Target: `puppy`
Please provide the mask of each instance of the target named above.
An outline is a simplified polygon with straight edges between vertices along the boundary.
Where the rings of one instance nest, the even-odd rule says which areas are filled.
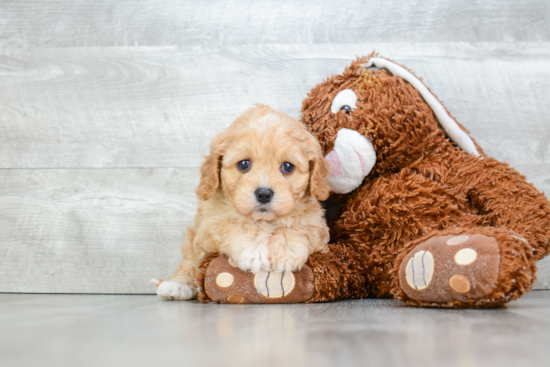
[[[235,120],[227,130],[216,137],[211,143],[210,152],[201,168],[201,181],[196,191],[199,201],[193,227],[187,227],[187,237],[181,245],[183,260],[169,281],[152,280],[158,287],[157,294],[166,299],[186,300],[196,298],[197,294],[195,283],[198,267],[206,254],[217,253],[226,255],[243,270],[256,273],[263,269],[270,271],[296,271],[302,268],[311,252],[328,252],[329,231],[324,219],[324,212],[318,201],[327,199],[329,192],[327,178],[329,167],[315,138],[295,119],[263,105],[256,105]]]

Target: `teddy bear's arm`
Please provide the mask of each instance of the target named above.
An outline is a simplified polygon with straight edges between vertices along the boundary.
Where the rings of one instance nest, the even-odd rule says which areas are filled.
[[[492,226],[500,228],[507,228],[524,237],[533,248],[534,256],[538,260],[550,253],[550,204],[544,194],[538,191],[532,184],[527,182],[525,177],[507,164],[491,158],[477,159],[470,158],[476,164],[460,165],[455,171],[454,179],[458,180],[462,179],[462,185],[467,184],[469,188],[468,195],[471,203],[484,215],[490,219]]]
[[[465,197],[471,213],[483,218],[491,227],[506,228],[523,237],[532,247],[537,260],[547,255],[550,250],[550,204],[544,194],[539,192],[534,186],[526,181],[525,177],[507,164],[490,157],[481,158],[472,156],[457,155],[439,164],[429,162],[416,168],[418,172],[430,179],[436,181],[456,194]]]

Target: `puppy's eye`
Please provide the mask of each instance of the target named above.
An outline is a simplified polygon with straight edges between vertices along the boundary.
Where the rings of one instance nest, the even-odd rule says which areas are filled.
[[[251,165],[249,160],[243,160],[237,163],[237,167],[241,172],[245,172],[249,170]]]
[[[294,165],[288,162],[285,162],[281,167],[281,171],[286,174],[287,174],[291,173],[294,169]]]
[[[345,113],[349,115],[349,114],[352,110],[351,106],[345,105],[341,107],[340,110],[345,112]]]

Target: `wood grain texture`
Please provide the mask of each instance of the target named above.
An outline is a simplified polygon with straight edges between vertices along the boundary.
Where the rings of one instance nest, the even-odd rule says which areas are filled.
[[[311,88],[331,74],[338,73],[357,55],[367,54],[374,49],[417,72],[489,154],[508,162],[524,174],[538,189],[550,194],[550,93],[550,47],[549,2],[539,1],[390,1],[374,3],[353,0],[345,3],[326,1],[166,1],[34,1],[0,3],[0,177],[0,292],[27,292],[153,293],[154,288],[146,283],[150,277],[168,276],[179,259],[179,244],[195,213],[194,189],[198,181],[198,167],[211,139],[253,102],[262,102],[298,118],[301,102]],[[550,259],[542,260],[536,288],[550,288]]]
[[[550,25],[547,20],[550,13],[550,4],[543,0],[485,0],[481,2],[473,0],[417,0],[405,1],[397,0],[375,1],[351,0],[345,2],[326,0],[305,0],[283,1],[276,0],[208,1],[99,0],[93,1],[77,0],[2,1],[0,16],[1,34],[0,47],[22,48],[55,47],[165,46],[267,44],[395,42],[477,42],[550,41]]]
[[[422,44],[285,45],[164,48],[83,48],[1,52],[0,125],[4,127],[0,132],[0,168],[196,167],[200,162],[200,153],[207,153],[209,141],[232,122],[235,117],[254,102],[264,102],[297,118],[302,100],[313,86],[331,74],[340,72],[357,55],[367,54],[374,49],[414,70],[444,102],[452,113],[466,126],[491,155],[514,164],[549,163],[550,120],[546,111],[550,100],[550,43],[520,44],[445,44]]]
[[[0,231],[2,238],[0,245],[0,292],[79,293],[150,293],[155,288],[147,283],[154,276],[169,276],[181,259],[178,247],[185,234],[185,224],[192,223],[196,206],[195,189],[199,172],[195,169],[44,169],[0,170]]]
[[[179,259],[179,243],[195,212],[194,188],[198,181],[197,169],[212,137],[227,126],[250,102],[263,102],[297,117],[301,101],[311,87],[330,74],[340,72],[356,54],[366,54],[373,48],[416,71],[491,155],[511,163],[542,191],[550,192],[549,146],[550,122],[545,113],[550,97],[544,91],[550,89],[550,45],[546,44],[407,44],[354,44],[350,45],[285,45],[167,48],[58,49],[4,52],[0,118],[1,133],[0,164],[3,177],[0,201],[1,225],[6,240],[1,243],[0,291],[53,292],[141,293],[154,291],[145,281],[151,276],[168,276]],[[550,264],[541,266],[537,288],[548,288]],[[167,201],[168,187],[177,187],[178,194]]]

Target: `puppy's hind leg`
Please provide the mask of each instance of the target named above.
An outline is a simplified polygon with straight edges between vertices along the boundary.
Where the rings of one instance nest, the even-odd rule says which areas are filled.
[[[182,251],[183,259],[176,270],[173,275],[169,280],[165,281],[161,279],[151,279],[151,282],[157,286],[157,295],[167,300],[189,300],[197,298],[197,290],[195,285],[196,271],[194,264],[194,254],[192,244],[187,239],[182,242]]]
[[[184,275],[179,277],[174,275],[170,280],[165,281],[161,279],[150,279],[157,287],[157,295],[164,299],[169,300],[191,300],[197,298],[197,291],[195,285],[193,284],[194,280],[190,280],[189,277]]]

